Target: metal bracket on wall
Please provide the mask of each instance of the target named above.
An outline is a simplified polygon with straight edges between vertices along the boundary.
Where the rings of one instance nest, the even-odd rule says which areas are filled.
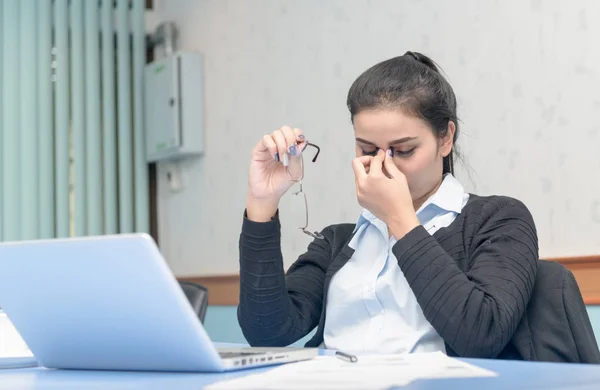
[[[146,43],[147,42],[147,47],[154,48],[158,46],[164,46],[164,55],[171,55],[175,49],[177,37],[177,29],[175,23],[171,21],[167,21],[162,23],[158,25],[153,34],[147,35]]]

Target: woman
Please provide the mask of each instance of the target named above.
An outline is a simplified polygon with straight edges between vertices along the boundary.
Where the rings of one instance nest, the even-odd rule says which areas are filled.
[[[356,224],[329,225],[309,246],[307,251],[284,273],[280,244],[280,225],[277,212],[279,201],[301,172],[300,155],[308,143],[301,130],[284,127],[262,138],[253,150],[250,168],[246,211],[240,239],[240,270],[241,286],[238,318],[244,334],[252,346],[283,346],[291,344],[318,327],[315,336],[306,344],[356,353],[403,353],[441,351],[453,356],[492,358],[520,358],[519,341],[510,343],[531,296],[538,264],[538,242],[534,222],[527,208],[519,200],[498,196],[482,197],[466,193],[453,173],[455,143],[459,134],[455,94],[432,60],[420,53],[409,53],[377,64],[360,75],[349,90],[347,102],[355,132],[357,157],[353,162],[359,204],[364,208]]]

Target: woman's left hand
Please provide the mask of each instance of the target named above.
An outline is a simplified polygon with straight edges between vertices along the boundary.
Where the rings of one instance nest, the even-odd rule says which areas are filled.
[[[405,176],[395,165],[393,159],[389,154],[380,150],[375,157],[367,156],[359,157],[353,160],[353,167],[355,175],[357,196],[359,204],[385,223],[393,236],[398,240],[420,224],[414,209],[412,199]]]

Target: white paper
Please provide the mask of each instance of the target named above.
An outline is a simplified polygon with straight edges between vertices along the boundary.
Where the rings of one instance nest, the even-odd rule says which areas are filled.
[[[0,312],[0,358],[9,357],[11,358],[16,357],[29,357],[33,356],[28,347],[5,313]]]
[[[347,362],[333,356],[320,356],[308,361],[286,364],[263,373],[253,374],[243,377],[217,383],[206,387],[211,390],[234,389],[310,389],[387,389],[393,387],[405,386],[415,380],[424,379],[482,377],[497,376],[494,372],[451,358],[440,352],[432,353],[393,355],[377,355],[359,356],[356,363]]]

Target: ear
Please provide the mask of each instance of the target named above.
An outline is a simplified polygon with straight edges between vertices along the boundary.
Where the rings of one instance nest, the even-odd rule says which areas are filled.
[[[446,135],[440,140],[440,153],[442,157],[447,157],[450,153],[452,151],[456,126],[453,121],[449,121]]]

